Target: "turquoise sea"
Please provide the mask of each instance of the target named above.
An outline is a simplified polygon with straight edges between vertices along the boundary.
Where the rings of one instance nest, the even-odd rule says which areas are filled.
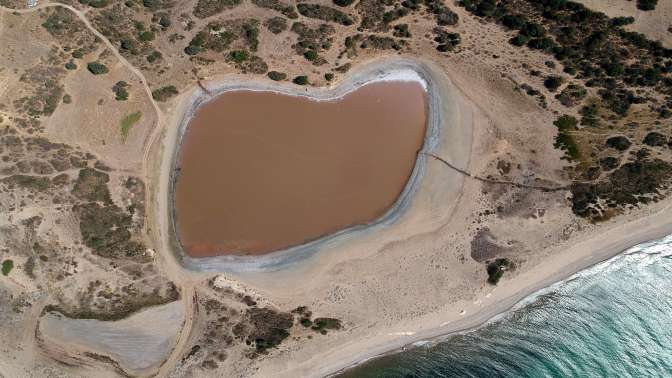
[[[474,331],[447,337],[442,340],[416,346],[404,352],[377,358],[345,372],[341,377],[599,377],[672,377],[672,235],[661,240],[640,245],[539,292],[521,302],[510,312]]]

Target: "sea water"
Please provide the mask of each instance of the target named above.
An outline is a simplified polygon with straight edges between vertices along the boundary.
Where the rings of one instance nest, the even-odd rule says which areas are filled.
[[[344,373],[342,377],[626,377],[672,377],[672,236],[634,247],[607,261],[590,268],[527,298],[506,315],[474,331],[453,336],[399,353],[375,359]]]

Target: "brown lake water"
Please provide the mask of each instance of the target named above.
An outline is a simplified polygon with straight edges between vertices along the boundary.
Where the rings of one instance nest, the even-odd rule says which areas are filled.
[[[181,145],[175,194],[175,209],[179,238],[185,252],[191,257],[262,254],[301,244],[355,225],[368,223],[382,216],[393,206],[408,182],[424,140],[428,108],[425,90],[418,82],[378,82],[366,85],[338,100],[319,102],[305,98],[275,93],[243,90],[227,92],[200,106],[188,125]]]

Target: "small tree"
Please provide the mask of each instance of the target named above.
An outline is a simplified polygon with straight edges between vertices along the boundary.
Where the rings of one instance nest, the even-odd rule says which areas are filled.
[[[299,85],[307,85],[309,82],[308,77],[304,75],[299,75],[301,76],[297,76],[293,79],[293,83]]]
[[[5,277],[6,276],[10,273],[13,268],[14,264],[13,265],[13,260],[9,259],[2,261],[2,269],[1,267],[2,273]]]
[[[87,64],[87,68],[92,74],[97,75],[105,74],[109,72],[108,68],[103,64],[93,61],[95,62],[90,62]]]
[[[269,71],[267,74],[270,79],[276,81],[281,81],[286,79],[287,75],[284,73],[276,71]]]
[[[249,53],[245,50],[234,50],[229,53],[229,59],[236,63],[241,63],[249,59]]]
[[[553,75],[548,77],[544,80],[544,85],[549,91],[554,92],[564,83],[564,79],[560,76],[557,76]]]

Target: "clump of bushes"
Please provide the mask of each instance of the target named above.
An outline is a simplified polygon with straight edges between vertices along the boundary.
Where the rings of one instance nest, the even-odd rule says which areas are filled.
[[[498,258],[493,261],[487,263],[486,269],[488,276],[487,282],[492,285],[497,285],[501,279],[505,271],[509,270],[513,270],[515,268],[515,264],[507,258]]]
[[[645,137],[643,140],[643,143],[649,146],[656,147],[663,146],[667,144],[668,143],[667,138],[663,134],[656,132],[649,132]]]
[[[613,136],[608,138],[605,143],[606,146],[609,147],[613,148],[619,151],[624,151],[628,149],[632,144],[632,143],[627,137],[620,135],[616,136]]]
[[[305,75],[299,75],[301,76],[296,76],[292,81],[294,84],[299,85],[305,85],[309,84],[309,81],[307,76]]]
[[[270,32],[274,34],[278,34],[288,29],[287,21],[285,18],[281,17],[274,17],[267,19],[264,23],[264,25]]]
[[[560,76],[552,75],[547,77],[544,81],[544,85],[549,91],[554,92],[564,83],[564,78]]]
[[[569,84],[555,97],[565,106],[570,107],[574,106],[581,101],[586,97],[587,93],[586,89],[582,86],[577,84]]]
[[[73,70],[77,69],[77,65],[71,60],[65,64],[65,68],[68,70]]]
[[[178,94],[179,93],[176,87],[172,85],[168,85],[170,86],[165,86],[156,90],[152,91],[152,95],[153,99],[157,101],[164,102],[168,100],[170,98]]]
[[[558,130],[558,133],[555,140],[554,147],[565,151],[565,159],[570,160],[577,160],[580,156],[579,149],[571,133],[572,132],[577,130],[577,119],[568,115],[563,115],[557,119],[554,123]]]
[[[95,61],[94,62],[90,62],[87,64],[87,68],[92,74],[97,75],[105,74],[109,72],[109,70],[105,65]]]
[[[229,53],[228,58],[235,63],[241,63],[249,59],[249,53],[245,50],[234,50]]]
[[[153,63],[161,59],[162,58],[162,54],[159,51],[155,50],[148,55],[147,56],[146,58],[149,63]]]
[[[333,0],[333,3],[338,6],[342,7],[346,7],[354,3],[354,0]]]
[[[325,21],[338,23],[345,26],[351,26],[354,22],[352,18],[346,14],[336,9],[326,6],[316,4],[300,3],[296,5],[298,12],[305,17],[319,19]]]
[[[141,31],[138,36],[138,39],[141,41],[145,42],[154,40],[155,36],[153,32],[152,31],[144,30],[146,31]]]
[[[317,318],[312,321],[311,329],[322,334],[327,334],[327,330],[338,330],[342,328],[341,320],[333,318],[321,317],[322,318]]]
[[[436,50],[442,52],[448,52],[453,50],[457,46],[461,43],[461,37],[459,33],[449,32],[439,27],[434,27],[433,31],[435,35],[434,41],[438,44]]]
[[[291,19],[295,19],[298,18],[298,14],[297,14],[293,5],[286,4],[278,0],[252,0],[253,4],[261,8],[265,8],[270,9],[277,11],[281,13],[285,16]]]
[[[400,24],[394,26],[394,30],[393,34],[395,37],[404,38],[411,38],[411,34],[409,30],[408,24]]]
[[[126,88],[130,85],[124,81],[119,81],[112,87],[112,91],[113,91],[115,95],[115,99],[118,101],[125,101],[129,98],[129,94]]]
[[[194,16],[201,18],[205,18],[221,13],[225,9],[234,7],[240,4],[242,0],[198,0],[193,12]]]
[[[278,81],[282,81],[286,79],[287,78],[287,74],[282,72],[274,71],[269,71],[267,74],[267,75],[271,80]]]
[[[650,11],[655,10],[658,0],[637,0],[637,8],[644,11]]]

